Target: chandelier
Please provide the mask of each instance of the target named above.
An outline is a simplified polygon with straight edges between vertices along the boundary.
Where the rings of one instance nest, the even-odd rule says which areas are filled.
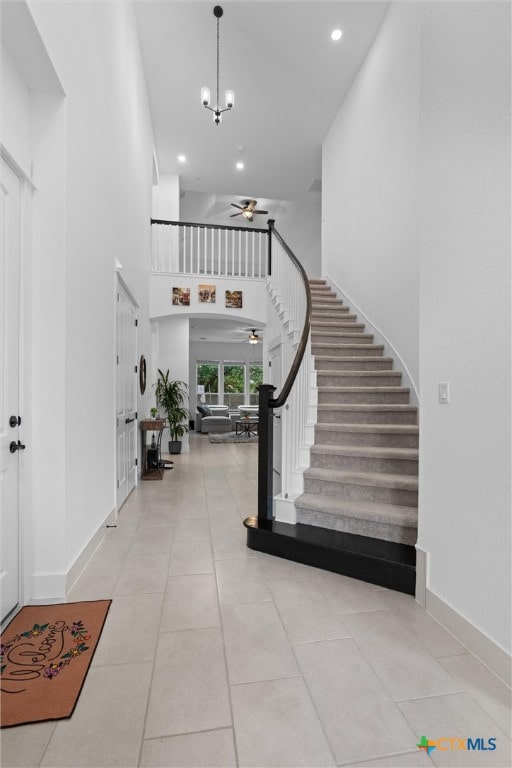
[[[214,6],[213,13],[217,20],[217,62],[216,85],[216,107],[210,107],[210,89],[206,87],[201,88],[201,100],[204,107],[210,110],[213,114],[214,124],[219,125],[222,119],[222,113],[231,110],[234,105],[234,94],[233,90],[226,90],[225,95],[225,109],[219,109],[219,76],[220,72],[219,59],[219,21],[223,14],[223,9],[219,6]]]

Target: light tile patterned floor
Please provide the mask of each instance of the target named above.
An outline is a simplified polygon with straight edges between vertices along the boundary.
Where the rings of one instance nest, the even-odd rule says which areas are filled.
[[[100,643],[73,717],[66,721],[37,724],[2,731],[2,766],[90,767],[95,766],[180,766],[276,766],[380,766],[414,768],[438,766],[510,766],[510,691],[408,596],[246,549],[242,519],[256,512],[256,445],[210,444],[206,435],[190,435],[191,452],[175,458],[175,468],[166,472],[162,482],[142,482],[121,510],[117,528],[110,530],[68,599],[114,598]],[[415,745],[420,737],[497,737],[495,752],[420,752]]]

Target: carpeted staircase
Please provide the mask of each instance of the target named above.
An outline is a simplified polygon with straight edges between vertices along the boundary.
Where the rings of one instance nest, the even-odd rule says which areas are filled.
[[[318,422],[315,428],[315,442],[311,450],[311,467],[304,472],[304,493],[295,500],[298,523],[409,545],[415,544],[417,536],[418,449],[417,408],[409,404],[409,389],[401,387],[401,373],[393,370],[393,358],[383,356],[383,346],[374,344],[372,335],[364,333],[364,327],[323,280],[310,280],[312,299],[312,347],[317,373],[318,399]]]

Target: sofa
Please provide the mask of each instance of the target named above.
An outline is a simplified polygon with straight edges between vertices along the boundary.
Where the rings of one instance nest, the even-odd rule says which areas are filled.
[[[197,412],[195,416],[195,431],[201,433],[226,433],[232,431],[232,421],[229,412],[228,406],[215,406],[197,406]]]

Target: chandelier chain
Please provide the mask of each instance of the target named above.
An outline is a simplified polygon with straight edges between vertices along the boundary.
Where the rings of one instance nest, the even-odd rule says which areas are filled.
[[[216,103],[216,107],[218,110],[219,100],[219,88],[220,66],[219,61],[220,51],[219,36],[220,38],[219,25],[220,20],[221,19],[217,18],[217,84]]]

